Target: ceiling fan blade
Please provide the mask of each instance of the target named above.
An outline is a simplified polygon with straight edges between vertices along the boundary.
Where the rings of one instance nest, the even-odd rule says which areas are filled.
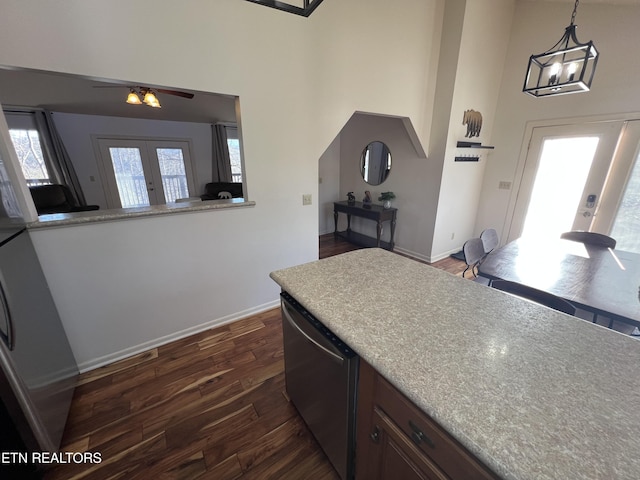
[[[194,97],[194,94],[175,90],[171,90],[156,88],[152,88],[152,90],[154,90],[159,93],[172,95],[179,96],[184,98],[191,99]]]

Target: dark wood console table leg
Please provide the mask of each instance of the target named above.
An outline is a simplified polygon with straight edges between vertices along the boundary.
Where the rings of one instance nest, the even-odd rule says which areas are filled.
[[[334,208],[334,236],[337,236],[338,232],[338,213]]]
[[[390,250],[393,251],[394,247],[394,235],[396,223],[396,221],[395,214],[390,223]]]
[[[351,226],[350,228],[351,220],[351,214],[347,214],[347,233],[350,234],[351,232]]]
[[[382,231],[382,223],[378,219],[377,224],[376,230],[377,234],[376,238],[377,240],[377,247],[380,248],[380,244]]]

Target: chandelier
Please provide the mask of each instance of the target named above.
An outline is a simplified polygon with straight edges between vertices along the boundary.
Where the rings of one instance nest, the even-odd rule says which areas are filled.
[[[246,0],[250,2],[259,4],[297,15],[308,17],[319,5],[324,0],[291,0],[287,1],[281,0]]]
[[[579,0],[576,0],[571,18],[571,22],[561,39],[548,51],[530,57],[528,68],[523,88],[523,92],[536,97],[569,94],[589,91],[591,86],[598,58],[598,53],[592,41],[583,44],[577,41],[575,19]]]

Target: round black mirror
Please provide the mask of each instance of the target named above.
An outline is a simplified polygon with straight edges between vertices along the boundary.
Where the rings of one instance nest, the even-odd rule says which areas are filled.
[[[391,169],[391,163],[392,159],[390,151],[385,143],[378,141],[373,141],[366,146],[362,153],[361,160],[361,173],[365,182],[371,185],[379,185],[385,181],[388,176]]]

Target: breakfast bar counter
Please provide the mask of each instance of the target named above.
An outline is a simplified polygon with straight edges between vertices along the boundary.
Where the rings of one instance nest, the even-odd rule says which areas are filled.
[[[246,200],[242,198],[231,199],[176,203],[138,207],[87,211],[68,213],[61,213],[40,215],[37,221],[28,224],[26,228],[33,229],[79,225],[100,223],[110,221],[116,221],[177,214],[212,211],[255,206],[255,202]]]
[[[636,479],[640,477],[640,381],[636,371],[640,361],[640,343],[636,339],[489,288],[382,249],[360,250],[270,273],[272,278],[304,307],[344,341],[385,378],[502,479]]]

